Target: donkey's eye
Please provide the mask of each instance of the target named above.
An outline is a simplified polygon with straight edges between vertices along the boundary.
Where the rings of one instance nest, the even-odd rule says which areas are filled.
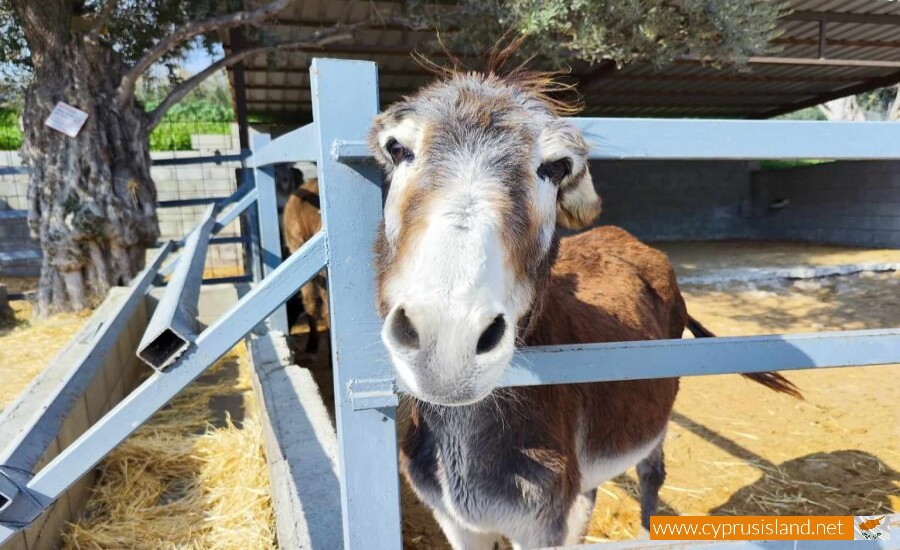
[[[567,158],[562,158],[555,161],[542,163],[538,168],[537,172],[538,178],[548,179],[555,185],[559,185],[564,178],[571,172],[571,161]]]
[[[413,160],[413,153],[394,139],[390,139],[386,145],[386,150],[392,159],[394,164],[396,165],[405,160]]]

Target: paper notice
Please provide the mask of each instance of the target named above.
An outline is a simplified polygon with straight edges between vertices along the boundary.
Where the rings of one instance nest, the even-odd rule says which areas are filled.
[[[71,137],[76,137],[80,131],[88,117],[88,114],[74,107],[62,102],[58,102],[49,116],[45,121],[45,125]]]

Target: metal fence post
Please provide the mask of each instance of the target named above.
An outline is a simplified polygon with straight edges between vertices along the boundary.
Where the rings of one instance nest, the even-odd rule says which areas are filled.
[[[327,232],[328,278],[337,430],[345,549],[401,549],[401,541],[395,407],[353,411],[348,390],[352,381],[393,378],[390,363],[378,359],[380,322],[375,311],[373,264],[373,241],[382,216],[380,173],[373,163],[349,165],[341,163],[332,152],[336,140],[359,140],[364,138],[378,109],[377,69],[375,63],[328,59],[314,59],[311,69],[313,112],[319,139],[318,171],[323,219]]]
[[[257,191],[257,208],[260,246],[259,251],[261,256],[263,277],[268,276],[281,262],[282,253],[274,171],[274,166],[253,168],[255,184]],[[269,319],[271,328],[285,334],[289,333],[286,310],[285,305],[280,305]],[[253,151],[261,151],[271,140],[269,134],[255,133],[252,139]]]

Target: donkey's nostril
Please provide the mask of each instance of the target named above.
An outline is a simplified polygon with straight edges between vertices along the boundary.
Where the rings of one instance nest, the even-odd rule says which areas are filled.
[[[487,353],[496,347],[500,342],[506,330],[506,324],[503,315],[498,315],[484,331],[481,335],[477,343],[476,350],[477,354]]]
[[[400,308],[395,314],[393,318],[392,334],[395,340],[402,345],[410,348],[419,349],[419,336],[412,322],[406,314],[404,309]]]

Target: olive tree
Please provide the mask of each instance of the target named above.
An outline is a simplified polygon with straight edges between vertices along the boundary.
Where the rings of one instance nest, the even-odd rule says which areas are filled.
[[[269,0],[245,11],[237,11],[244,3],[235,0],[0,0],[0,63],[19,68],[18,77],[29,79],[23,110],[24,143],[20,154],[31,169],[29,188],[29,228],[44,252],[38,291],[38,309],[43,316],[51,311],[84,309],[113,285],[126,284],[144,266],[147,247],[153,246],[159,236],[155,187],[150,176],[149,133],[159,124],[166,112],[192,89],[225,66],[268,49],[323,44],[348,37],[337,27],[317,30],[300,42],[260,46],[229,55],[175,86],[166,98],[148,112],[136,97],[137,81],[154,66],[177,63],[199,41],[211,42],[222,29],[259,24],[284,9],[290,0]],[[89,116],[75,138],[51,129],[43,124],[59,101],[83,110]]]
[[[663,65],[683,56],[715,63],[741,63],[749,57],[771,51],[770,41],[778,35],[777,19],[787,11],[783,2],[767,0],[464,0],[453,2],[430,0],[406,0],[407,17],[413,25],[446,31],[447,40],[455,46],[483,48],[505,34],[527,34],[533,36],[528,45],[531,51],[556,60],[576,59],[589,62],[613,61],[620,65],[638,61]]]
[[[867,120],[886,121],[900,121],[900,85],[895,85],[859,94],[832,100],[818,106],[819,111],[829,120],[844,121],[863,121]]]

